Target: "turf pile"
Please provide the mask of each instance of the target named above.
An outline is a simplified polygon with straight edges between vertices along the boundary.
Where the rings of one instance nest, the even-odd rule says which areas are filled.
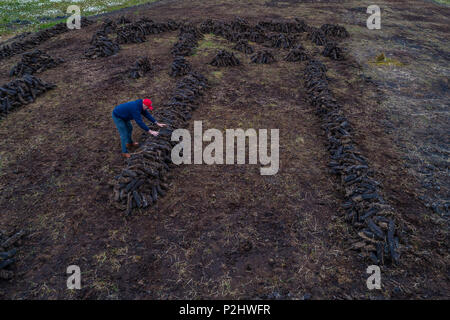
[[[154,113],[159,122],[168,124],[166,128],[161,129],[157,137],[151,136],[146,139],[137,152],[132,154],[125,169],[115,179],[112,183],[113,189],[113,198],[119,209],[126,210],[126,214],[130,215],[135,208],[145,208],[157,202],[158,198],[164,196],[167,189],[167,174],[173,164],[171,158],[172,146],[176,143],[171,141],[172,130],[183,127],[191,117],[191,112],[198,107],[198,99],[203,95],[203,91],[208,88],[207,79],[201,74],[191,71],[178,82],[166,108]],[[179,40],[172,49],[172,53],[181,51],[187,53],[186,49],[192,51],[197,45],[197,41],[203,37],[202,31],[186,23],[180,27]],[[175,55],[174,61],[175,65],[181,65],[181,55]]]
[[[280,33],[282,34],[274,35],[270,36],[270,41],[271,47],[276,48],[285,48],[283,49],[293,48],[295,45],[295,38],[292,36],[285,36],[287,35]]]
[[[26,74],[30,74],[39,73],[51,68],[55,67],[60,64],[64,62],[64,60],[57,58],[53,58],[44,52],[37,49],[33,51],[23,54],[20,62],[12,68],[10,72],[10,76],[21,76]]]
[[[200,24],[199,29],[202,33],[206,34],[207,33],[211,33],[217,36],[220,36],[225,37],[228,33],[232,33],[232,28],[230,23],[226,22],[213,20],[211,19],[207,19]]]
[[[53,88],[57,85],[47,83],[38,78],[31,75],[25,75],[23,78],[17,79],[10,82],[1,87],[0,88],[0,118],[6,116],[9,112],[18,107],[35,101],[36,97]]]
[[[263,21],[259,22],[256,26],[264,30],[274,32],[290,33],[294,33],[305,32],[306,30],[306,24],[301,20],[296,19],[296,21],[295,22],[289,21],[290,22],[268,21]]]
[[[345,28],[346,27],[338,26],[340,25],[327,24],[323,24],[320,29],[323,31],[326,36],[331,37],[340,38],[344,38],[349,37],[349,34]]]
[[[152,20],[144,17],[135,23],[133,24],[136,26],[142,29],[145,35],[157,34],[170,31],[174,31],[178,29],[179,28],[179,24],[174,21],[170,19],[165,22],[155,22]]]
[[[8,44],[3,45],[0,49],[0,59],[8,57],[25,52],[41,44],[51,38],[59,34],[64,33],[70,30],[67,27],[66,23],[59,23],[47,29],[39,31],[30,35],[30,36]],[[88,25],[94,22],[83,17],[81,20],[81,25]]]
[[[322,46],[326,44],[327,40],[325,33],[320,29],[315,28],[311,28],[309,33],[308,34],[308,39],[315,43],[317,45],[318,45]]]
[[[120,17],[117,23],[110,19],[109,18],[105,20],[100,28],[93,36],[91,43],[91,47],[85,50],[85,56],[89,58],[106,57],[116,54],[120,49],[120,44],[141,43],[146,41],[146,35],[157,34],[164,32],[177,30],[180,26],[174,21],[169,19],[167,22],[159,23],[144,17],[132,24],[126,17]],[[115,40],[109,38],[108,34],[115,32],[116,36]]]
[[[139,24],[127,24],[117,28],[117,43],[121,44],[132,43],[141,43],[146,41],[145,32],[145,31],[144,27]]]
[[[341,26],[330,24],[323,24],[320,29],[312,27],[309,28],[308,39],[320,46],[324,46],[322,53],[323,56],[328,57],[334,60],[343,60],[345,57],[342,49],[338,46],[336,41],[340,39],[345,38],[349,36],[349,34],[345,28]]]
[[[275,62],[275,59],[273,55],[270,51],[266,50],[261,50],[263,51],[258,51],[258,52],[251,56],[251,61],[252,63],[265,64],[269,64]]]
[[[186,75],[187,73],[191,71],[191,67],[190,63],[186,61],[186,59],[182,56],[179,56],[175,57],[173,62],[171,66],[171,69],[169,73],[170,76],[174,77]]]
[[[262,31],[253,31],[251,32],[250,32],[248,40],[253,42],[261,44],[267,41],[268,40],[266,34]]]
[[[249,35],[250,34],[245,32],[243,33],[228,31],[226,31],[225,34],[224,38],[231,42],[239,42],[237,41],[248,39]]]
[[[191,72],[178,82],[170,100],[168,104],[170,107],[161,112],[156,114],[156,116],[160,122],[168,124],[168,127],[160,130],[160,134],[156,137],[151,136],[143,143],[138,152],[134,153],[128,161],[127,167],[123,169],[121,174],[117,176],[113,184],[113,195],[119,209],[126,210],[126,214],[130,215],[135,208],[145,208],[157,202],[159,198],[164,196],[167,189],[167,174],[172,164],[171,155],[172,146],[176,143],[171,141],[171,131],[184,125],[186,120],[190,118],[190,114],[197,106],[196,102],[204,90],[208,87],[206,78],[196,72]]]
[[[117,19],[117,24],[119,25],[128,24],[132,22],[129,18],[125,16],[122,16]]]
[[[247,20],[244,20],[246,19],[240,17],[236,17],[231,23],[230,25],[231,29],[232,30],[239,33],[242,33],[250,31],[251,27]]]
[[[131,68],[130,73],[130,78],[137,79],[144,76],[144,75],[152,70],[152,65],[148,57],[143,57],[138,59],[135,63],[135,65]]]
[[[16,261],[14,257],[17,253],[17,249],[12,247],[19,239],[25,235],[25,232],[22,230],[8,237],[0,230],[0,279],[10,279],[14,276],[13,271],[9,270],[10,266]]]
[[[105,34],[107,34],[115,32],[117,28],[117,23],[112,20],[113,19],[107,18],[102,24],[100,28],[100,32],[101,31]]]
[[[220,50],[211,62],[210,64],[217,67],[221,67],[236,66],[240,64],[240,62],[234,55],[234,54],[229,52],[225,50]]]
[[[102,30],[97,30],[93,35],[90,42],[91,45],[95,44],[100,38],[103,38],[108,37],[107,33],[106,33]]]
[[[328,148],[331,155],[329,166],[332,172],[340,177],[341,185],[345,195],[345,201],[342,207],[345,212],[345,219],[358,230],[359,241],[353,244],[353,249],[360,250],[362,255],[369,258],[376,264],[383,264],[387,262],[397,263],[399,258],[399,244],[398,231],[394,222],[395,210],[386,203],[380,193],[380,183],[374,179],[374,172],[369,167],[368,161],[360,152],[352,137],[352,128],[342,111],[341,107],[336,101],[328,86],[326,75],[326,67],[321,62],[310,60],[306,68],[304,75],[308,98],[311,104],[317,108],[317,114],[321,117],[324,129],[328,142]]]
[[[119,44],[130,43],[141,43],[146,41],[146,35],[157,34],[170,31],[178,30],[178,24],[171,19],[164,23],[157,23],[150,19],[146,18],[142,18],[142,19],[134,23],[128,23],[116,29],[117,33],[117,41]]]
[[[104,57],[111,56],[119,52],[120,47],[117,43],[106,36],[102,36],[100,35],[94,39],[90,47],[85,50],[85,56],[92,59],[100,57]]]

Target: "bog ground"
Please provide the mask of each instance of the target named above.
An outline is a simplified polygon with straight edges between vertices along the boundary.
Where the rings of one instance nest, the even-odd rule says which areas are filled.
[[[367,30],[366,25],[368,1],[317,2],[313,1],[173,1],[157,2],[90,19],[95,22],[79,30],[58,34],[36,47],[52,57],[62,58],[65,62],[34,76],[58,86],[37,97],[36,101],[16,109],[0,120],[0,230],[11,234],[23,228],[27,233],[17,244],[16,262],[9,267],[15,276],[9,280],[0,280],[0,297],[4,299],[267,299],[366,299],[448,299],[450,295],[448,225],[449,186],[448,167],[449,144],[448,135],[449,20],[450,10],[447,6],[425,1],[378,1],[382,11],[382,30]],[[207,19],[231,21],[238,16],[255,25],[261,21],[293,21],[297,18],[316,28],[324,24],[338,24],[345,27],[350,36],[338,42],[346,58],[338,61],[322,55],[323,47],[313,43],[304,31],[297,40],[310,56],[326,65],[329,87],[352,126],[354,139],[382,185],[382,197],[395,209],[397,226],[402,233],[399,263],[382,265],[382,290],[368,291],[366,269],[372,262],[354,249],[356,235],[353,226],[345,221],[341,211],[344,197],[339,179],[329,171],[330,153],[317,109],[309,102],[304,77],[307,61],[289,62],[284,60],[290,49],[270,48],[276,61],[269,64],[251,64],[251,55],[232,49],[237,44],[212,33],[205,33],[187,59],[193,70],[207,77],[210,87],[198,100],[199,105],[185,125],[192,131],[194,120],[203,121],[203,129],[250,128],[280,128],[280,170],[275,176],[261,176],[260,165],[182,165],[170,169],[165,196],[146,209],[135,209],[130,217],[114,203],[110,182],[127,165],[120,155],[120,141],[111,116],[112,109],[119,103],[150,96],[156,109],[164,113],[178,79],[168,75],[174,58],[170,52],[178,40],[179,30],[147,35],[144,43],[124,43],[115,55],[88,59],[84,52],[106,18],[117,20],[122,14],[134,22],[143,17],[160,22],[189,22],[198,26]],[[67,290],[66,267],[77,264],[82,270],[82,290]],[[9,75],[11,68],[21,60],[21,53],[0,60],[0,86],[14,80]],[[154,70],[137,79],[128,76],[135,62],[144,55],[150,58]],[[241,64],[231,67],[218,67],[210,65],[219,50],[232,52]],[[134,125],[134,139],[143,142],[147,137]],[[268,49],[261,44],[249,42],[258,51]],[[375,60],[382,52],[388,59],[381,61]]]

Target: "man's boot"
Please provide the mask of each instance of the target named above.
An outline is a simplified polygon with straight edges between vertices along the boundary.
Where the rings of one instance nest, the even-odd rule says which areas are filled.
[[[139,144],[138,142],[134,142],[126,144],[126,147],[129,148],[136,148],[140,145]]]
[[[123,157],[127,159],[131,157],[132,156],[128,153],[122,153],[122,157]]]

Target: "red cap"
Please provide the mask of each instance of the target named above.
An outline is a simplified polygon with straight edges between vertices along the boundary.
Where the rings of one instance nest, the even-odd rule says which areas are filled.
[[[143,104],[147,106],[147,108],[148,106],[150,110],[153,110],[152,103],[153,102],[149,99],[144,99],[143,102]]]

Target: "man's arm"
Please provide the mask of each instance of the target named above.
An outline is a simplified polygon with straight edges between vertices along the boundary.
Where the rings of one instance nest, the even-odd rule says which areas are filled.
[[[144,110],[143,113],[146,118],[152,122],[152,123],[157,124],[157,122],[155,118],[146,110]]]
[[[149,128],[147,126],[143,121],[140,113],[139,112],[135,112],[134,114],[133,112],[133,117],[136,122],[144,131],[148,132],[149,130]]]

